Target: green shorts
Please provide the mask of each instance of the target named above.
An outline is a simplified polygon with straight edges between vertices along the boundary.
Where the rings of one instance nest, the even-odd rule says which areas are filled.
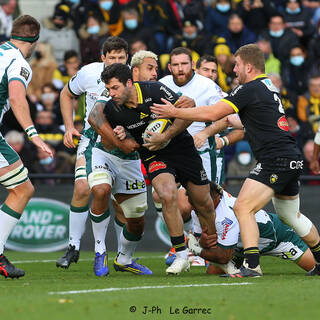
[[[0,168],[3,168],[8,166],[14,163],[20,159],[19,155],[15,152],[12,148],[4,139],[0,133]]]

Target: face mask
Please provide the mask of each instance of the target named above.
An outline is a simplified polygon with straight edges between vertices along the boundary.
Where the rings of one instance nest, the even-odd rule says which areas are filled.
[[[79,1],[81,0],[70,0],[68,1],[75,5],[81,2]]]
[[[274,31],[271,30],[269,31],[271,36],[278,38],[282,36],[284,32],[283,28],[282,30]]]
[[[184,38],[189,39],[191,40],[196,38],[197,36],[197,32],[195,32],[191,34],[188,34],[184,32],[183,33]]]
[[[251,154],[247,152],[243,152],[241,153],[237,156],[237,158],[238,162],[242,165],[248,165],[251,161]]]
[[[42,100],[44,101],[49,100],[47,101],[53,102],[55,99],[55,94],[53,93],[46,93],[42,94]]]
[[[292,56],[294,57],[290,57],[290,63],[294,65],[295,66],[300,66],[302,65],[304,61],[304,57],[302,56]]]
[[[103,1],[102,3],[101,1],[99,5],[101,6],[102,10],[103,9],[107,11],[108,11],[112,8],[113,4],[113,2],[111,1]]]
[[[100,27],[101,26],[98,25],[94,26],[88,27],[87,32],[90,34],[95,34],[99,33],[100,29]]]
[[[219,2],[216,6],[217,10],[224,13],[225,12],[229,11],[230,9],[230,4],[221,4]]]
[[[39,162],[40,164],[45,165],[49,165],[53,162],[53,158],[49,157],[48,157],[44,159],[40,159]]]
[[[128,19],[124,21],[126,27],[131,30],[136,29],[138,25],[138,21],[135,19]]]
[[[43,57],[41,52],[39,51],[35,51],[34,55],[35,53],[35,57],[38,61],[39,60]]]
[[[291,8],[286,8],[286,12],[289,14],[293,14],[291,15],[295,14],[299,14],[301,12],[301,8],[299,7],[294,10],[290,9]]]
[[[54,23],[55,27],[58,29],[62,29],[65,25],[66,24],[62,24]]]

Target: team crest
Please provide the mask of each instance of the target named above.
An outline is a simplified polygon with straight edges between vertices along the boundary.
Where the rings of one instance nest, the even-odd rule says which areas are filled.
[[[142,112],[140,112],[140,119],[142,119],[149,116],[147,115],[149,114],[146,114]]]
[[[30,73],[26,68],[22,67],[21,68],[20,75],[25,78],[26,82],[28,80]]]
[[[273,184],[276,182],[277,182],[278,178],[279,177],[275,174],[272,174],[270,177],[270,183]]]

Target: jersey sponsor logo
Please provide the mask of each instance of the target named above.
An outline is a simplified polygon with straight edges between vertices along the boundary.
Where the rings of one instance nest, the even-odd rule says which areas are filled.
[[[254,168],[250,171],[250,175],[251,174],[259,175],[262,169],[262,167],[261,163],[258,163],[255,168]]]
[[[226,217],[225,218],[221,223],[223,227],[222,238],[222,240],[225,240],[230,227],[233,223],[234,222],[230,219]]]
[[[93,169],[94,170],[100,170],[98,169],[109,170],[110,171],[109,167],[107,163],[103,164],[105,165],[95,165]]]
[[[101,93],[101,97],[102,96],[109,98],[109,92],[107,89],[105,90]]]
[[[147,115],[149,114],[146,114],[142,112],[140,112],[140,119],[142,119],[149,116]]]
[[[20,75],[26,79],[26,81],[28,80],[30,73],[26,68],[22,67],[21,66]]]
[[[152,98],[146,98],[144,101],[144,103],[147,103],[152,101]]]
[[[278,127],[282,130],[287,131],[289,131],[289,128],[287,120],[285,116],[281,116],[278,120],[277,123]]]
[[[274,85],[270,79],[264,79],[260,81],[267,87],[267,89],[273,92],[275,92],[279,93],[279,89],[276,87]]]
[[[174,98],[172,94],[166,87],[162,86],[161,85],[160,89],[162,92],[163,90],[166,95],[165,99],[169,101],[173,101]]]
[[[244,85],[240,85],[234,89],[231,93],[230,95],[233,96],[236,94],[237,94],[237,93],[243,86]]]
[[[145,189],[146,185],[144,180],[142,181],[135,180],[133,181],[126,181],[126,190],[141,190]]]
[[[290,161],[290,169],[303,169],[303,160],[299,160],[301,161]]]
[[[145,121],[140,121],[140,122],[127,126],[128,129],[133,129],[141,126],[146,124]]]
[[[164,169],[168,166],[163,162],[159,161],[154,161],[151,163],[150,164],[148,168],[148,172],[151,173],[155,171],[162,170],[160,169]]]
[[[208,180],[207,175],[204,169],[200,171],[201,181],[203,181]]]
[[[270,176],[270,180],[269,178],[271,184],[273,184],[277,182],[278,180],[278,175],[274,174],[271,174]]]

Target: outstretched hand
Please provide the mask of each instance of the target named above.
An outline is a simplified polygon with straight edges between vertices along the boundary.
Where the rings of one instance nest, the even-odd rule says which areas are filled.
[[[52,151],[48,145],[38,136],[34,136],[31,140],[34,145],[40,149],[45,152],[52,158],[53,158],[53,155]]]
[[[150,107],[150,109],[153,113],[157,115],[157,118],[174,118],[175,116],[175,109],[176,109],[170,102],[165,99],[161,98],[161,100],[165,103],[163,104],[152,104],[154,105]]]
[[[63,141],[65,146],[69,148],[75,148],[76,146],[73,141],[73,138],[74,136],[80,138],[81,134],[73,127],[73,128],[66,130],[65,134],[64,135],[64,141]]]

